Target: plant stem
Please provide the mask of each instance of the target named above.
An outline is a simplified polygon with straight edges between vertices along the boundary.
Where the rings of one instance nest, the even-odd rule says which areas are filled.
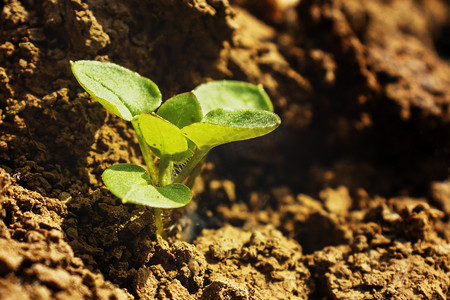
[[[131,121],[137,136],[139,143],[140,148],[146,164],[151,179],[151,183],[156,186],[159,182],[158,177],[158,173],[155,165],[149,148],[146,143],[141,130],[137,119],[134,119]]]
[[[165,157],[161,157],[159,163],[159,186],[163,187],[171,183],[173,166],[173,162]],[[164,225],[162,221],[162,217],[163,213],[161,208],[154,208],[155,224],[157,228],[157,232],[156,233],[164,238],[165,238],[164,227]]]
[[[165,238],[164,230],[163,226],[162,217],[162,210],[163,209],[154,207],[153,210],[154,220],[156,228],[156,234],[161,236],[161,237]]]
[[[204,150],[198,149],[194,156],[190,159],[186,165],[176,177],[173,182],[177,183],[181,183],[182,182],[193,172],[196,167],[204,161],[204,159],[209,151],[209,149]]]
[[[165,183],[160,179],[166,176],[161,176],[161,171],[158,175],[158,171],[155,165],[149,148],[144,138],[137,119],[131,121],[137,136],[139,143],[140,148],[146,164],[151,181],[152,185],[157,186]],[[156,229],[156,234],[164,238],[164,231],[162,219],[162,212],[161,208],[153,207],[153,212]],[[171,169],[166,167],[165,169]]]
[[[159,166],[159,186],[165,186],[171,183],[171,180],[173,168],[173,162],[165,157],[161,157],[160,159]]]

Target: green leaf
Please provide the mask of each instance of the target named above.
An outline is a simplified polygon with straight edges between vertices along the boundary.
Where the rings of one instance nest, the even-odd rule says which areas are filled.
[[[106,108],[118,116],[128,121],[132,120],[136,116],[145,113],[153,112],[161,103],[161,94],[156,84],[149,79],[141,76],[137,73],[113,63],[94,61],[83,60],[71,63],[72,72],[80,84],[86,91]]]
[[[200,122],[203,116],[200,104],[197,99],[192,92],[187,93],[183,93],[175,96],[165,101],[160,107],[157,112],[158,115],[167,120],[178,127],[178,128],[182,128],[196,122]]]
[[[150,183],[150,179],[149,175],[145,169],[137,165],[131,164],[119,164],[111,167],[105,170],[102,175],[102,178],[105,184],[112,193],[121,199],[126,198],[127,194],[136,186],[146,185]]]
[[[263,110],[236,110],[216,109],[211,111],[203,118],[202,122],[192,124],[180,130],[203,151],[208,151],[214,147],[226,143],[254,138],[268,134],[279,126],[281,121],[277,115],[271,112]]]
[[[200,104],[195,96],[192,92],[177,95],[165,101],[160,107],[157,112],[158,115],[167,120],[178,127],[178,128],[182,128],[196,122],[200,122],[203,116]],[[187,140],[188,143],[189,153],[194,153],[195,144],[191,140]]]
[[[142,167],[131,164],[120,164],[111,167],[104,171],[102,178],[105,184],[112,193],[121,199],[123,203],[130,203],[150,206],[160,208],[178,208],[184,206],[190,202],[192,198],[192,193],[188,187],[182,184],[176,183],[161,187],[156,187],[151,185],[149,175]]]
[[[170,208],[177,208],[182,207],[186,205],[191,201],[192,197],[192,193],[190,189],[183,184],[179,183],[174,183],[163,187],[155,187],[151,185],[143,186],[138,187],[129,194],[126,200],[127,203],[131,203],[143,205],[147,205],[153,207],[169,209]]]
[[[181,162],[187,159],[191,153],[189,150],[187,140],[178,127],[154,113],[149,114],[143,114],[138,117],[138,122],[144,138],[147,143],[156,156],[160,157],[164,157],[175,162]]]
[[[279,125],[280,121],[279,117],[275,114],[267,111],[261,110],[236,110],[216,109],[209,112],[202,120],[202,122],[215,124],[220,125],[225,127],[244,128],[252,129],[256,128],[265,127],[271,127],[277,125]]]
[[[193,91],[201,106],[204,115],[205,115],[212,110],[219,108],[230,109],[248,109],[273,111],[273,107],[269,97],[261,85],[254,85],[246,82],[226,80],[220,81],[212,81],[198,86]]]

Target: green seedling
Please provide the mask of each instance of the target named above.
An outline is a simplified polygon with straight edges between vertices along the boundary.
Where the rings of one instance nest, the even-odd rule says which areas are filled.
[[[147,168],[132,164],[119,164],[106,169],[102,175],[103,182],[113,194],[121,199],[123,203],[132,203],[153,207],[158,234],[163,235],[163,228],[161,218],[161,209],[170,209],[182,207],[188,204],[192,198],[191,186],[203,163],[207,154],[212,148],[226,143],[254,138],[270,133],[280,125],[280,119],[273,111],[273,107],[268,96],[261,86],[237,81],[213,81],[200,85],[190,92],[177,95],[167,100],[161,105],[162,97],[158,86],[149,79],[141,76],[137,73],[112,63],[84,60],[71,63],[72,71],[81,86],[110,112],[131,123],[136,133]]]

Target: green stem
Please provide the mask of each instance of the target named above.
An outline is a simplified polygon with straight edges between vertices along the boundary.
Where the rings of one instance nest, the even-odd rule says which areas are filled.
[[[156,186],[162,183],[161,177],[162,179],[161,173],[158,174],[158,171],[154,163],[152,155],[148,146],[144,138],[137,119],[134,119],[131,121],[137,136],[139,143],[140,148],[146,164],[151,181],[152,185]],[[164,238],[164,231],[162,219],[162,212],[161,208],[154,207],[153,210],[154,220],[156,228],[156,234]]]
[[[173,166],[173,162],[169,159],[166,157],[161,157],[159,163],[159,179],[158,184],[162,187],[167,185],[171,183],[171,179]],[[155,219],[155,224],[157,229],[156,233],[164,238],[165,238],[164,227],[164,225],[162,219],[162,215],[163,213],[161,208],[158,208],[154,207],[153,210],[154,215]]]
[[[131,121],[137,136],[139,143],[140,148],[143,156],[153,185],[157,185],[159,181],[158,178],[158,173],[155,165],[149,148],[146,143],[141,130],[137,119],[134,119]]]
[[[173,162],[165,157],[161,157],[160,159],[159,166],[159,186],[165,186],[171,183],[173,167]]]
[[[156,234],[159,235],[164,238],[165,237],[163,225],[162,218],[162,212],[161,208],[158,208],[154,207],[153,209],[154,219],[155,217]]]
[[[196,153],[194,155],[189,161],[186,165],[176,177],[173,182],[177,183],[181,183],[182,182],[193,172],[195,168],[199,165],[201,166],[201,164],[209,151],[209,149],[205,150],[202,150],[198,149]]]

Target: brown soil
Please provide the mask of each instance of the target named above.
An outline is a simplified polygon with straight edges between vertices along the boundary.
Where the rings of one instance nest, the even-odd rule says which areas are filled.
[[[263,0],[179,0],[123,1],[47,0],[33,1],[3,0],[0,10],[0,299],[410,299],[450,299],[450,43],[450,4],[444,0],[371,0]],[[99,178],[104,169],[118,162],[142,163],[137,141],[129,125],[108,113],[79,87],[70,72],[69,60],[92,59],[116,62],[156,81],[165,97],[184,92],[209,79],[229,78],[264,84],[284,125],[268,136],[215,149],[195,185],[195,201],[183,211],[172,212],[169,241],[156,237],[150,208],[122,204],[106,190]]]

